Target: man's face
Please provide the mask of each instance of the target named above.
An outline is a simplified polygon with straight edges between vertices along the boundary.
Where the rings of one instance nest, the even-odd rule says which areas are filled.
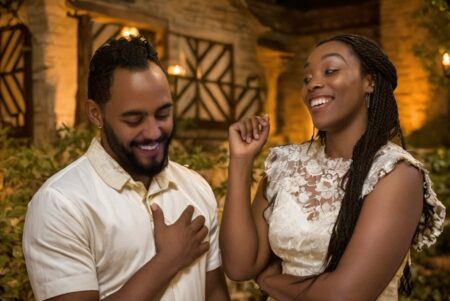
[[[173,127],[173,109],[169,85],[166,77],[162,70],[155,63],[150,63],[147,69],[135,71],[123,69],[118,69],[114,72],[111,90],[111,98],[102,108],[103,122],[102,143],[105,149],[133,178],[152,177],[157,174],[167,165],[169,144],[172,137]]]

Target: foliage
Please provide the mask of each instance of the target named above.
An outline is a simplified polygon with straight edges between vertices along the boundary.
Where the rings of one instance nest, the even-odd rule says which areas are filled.
[[[419,253],[412,253],[414,288],[412,295],[408,298],[403,298],[402,301],[420,301],[418,300],[440,301],[449,300],[450,292],[450,227],[447,225],[435,245]],[[450,207],[450,149],[442,148],[437,149],[417,149],[412,151],[425,165],[430,172],[430,176],[433,183],[433,188],[436,192],[439,198],[449,211]]]
[[[50,176],[73,161],[85,152],[95,134],[92,128],[72,128],[64,127],[58,131],[58,138],[55,142],[44,149],[35,148],[28,139],[14,139],[8,138],[7,129],[0,129],[0,301],[22,301],[34,300],[30,285],[28,281],[22,250],[21,240],[27,204],[33,195],[45,181]],[[171,160],[186,165],[202,174],[210,183],[218,200],[224,197],[226,190],[226,171],[228,154],[226,148],[214,145],[206,146],[195,145],[190,147],[183,146],[180,141],[174,140],[171,147],[170,154]],[[251,292],[256,290],[252,282],[237,284],[229,281],[230,289],[248,290],[254,296],[258,295]],[[219,174],[223,174],[220,181],[213,181]]]
[[[439,198],[444,204],[446,208],[450,209],[450,148],[437,148],[435,149],[417,149],[412,151],[416,157],[422,161],[429,171],[431,179],[433,183],[433,188],[437,194]]]
[[[12,300],[32,300],[32,295],[25,268],[21,245],[21,239],[27,203],[33,194],[47,178],[55,172],[69,163],[85,150],[93,133],[88,131],[77,132],[73,129],[64,128],[59,131],[60,137],[57,144],[45,149],[38,149],[25,139],[8,139],[7,134],[7,129],[0,129],[0,275],[1,279],[0,286],[0,299],[5,301]]]
[[[171,147],[170,156],[171,160],[190,167],[204,176],[211,186],[219,203],[219,220],[221,217],[221,212],[223,208],[223,200],[226,194],[227,188],[227,180],[226,180],[228,161],[228,149],[220,145],[208,144],[181,145],[175,141]],[[233,300],[237,300],[260,301],[264,299],[261,293],[254,281],[236,282],[227,279],[228,288]],[[256,158],[252,178],[254,185],[259,180],[265,156],[264,150],[261,155]]]
[[[448,127],[442,125],[448,124],[448,116],[441,114],[431,120],[430,120],[421,128],[416,130],[411,133],[405,138],[408,144],[412,145],[415,147],[425,148],[434,147],[450,147],[450,136],[449,132]]]
[[[450,239],[450,228],[447,226],[441,235],[436,245],[419,253],[412,253],[412,259],[413,263],[412,267],[413,281],[414,288],[411,296],[402,298],[401,301],[420,301],[424,300],[431,301],[448,301],[450,297],[450,255],[449,251]]]
[[[85,152],[94,134],[92,128],[62,128],[59,133],[57,141],[45,149],[38,149],[24,139],[9,139],[5,129],[0,130],[0,301],[34,300],[27,276],[21,246],[21,238],[27,203],[35,192],[48,177],[74,160]],[[446,230],[435,246],[421,253],[413,253],[413,272],[415,287],[412,296],[404,301],[427,300],[444,300],[449,295],[450,269],[444,264],[450,259],[450,229],[446,226]],[[226,190],[226,173],[228,154],[226,147],[219,145],[201,145],[197,143],[190,146],[182,145],[179,140],[174,140],[171,148],[170,157],[173,160],[200,172],[210,183],[218,200],[224,197]],[[437,149],[416,149],[412,151],[426,166],[430,171],[435,190],[442,201],[450,209],[450,150],[443,148]],[[248,296],[249,300],[260,300],[260,294],[253,282],[236,283],[229,281],[230,292]],[[255,181],[260,177],[264,155],[263,153],[255,162],[256,168],[253,175]]]
[[[450,12],[449,3],[444,0],[424,0],[423,5],[415,14],[422,27],[428,31],[427,39],[422,41],[416,45],[414,51],[417,56],[421,58],[424,65],[429,74],[430,82],[444,86],[444,87],[450,85],[450,80],[442,75],[439,64],[436,60],[440,60],[444,52],[450,52]]]

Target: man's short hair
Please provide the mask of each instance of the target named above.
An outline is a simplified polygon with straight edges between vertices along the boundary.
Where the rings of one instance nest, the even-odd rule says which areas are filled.
[[[88,98],[101,105],[106,103],[110,98],[110,90],[112,83],[112,77],[115,70],[120,68],[137,71],[147,69],[150,61],[156,64],[165,72],[158,58],[157,52],[151,44],[144,38],[140,37],[120,38],[118,39],[114,38],[110,39],[98,49],[96,51],[90,62],[88,80]]]

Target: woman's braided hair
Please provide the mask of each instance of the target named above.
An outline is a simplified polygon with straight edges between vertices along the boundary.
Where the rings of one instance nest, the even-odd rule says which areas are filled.
[[[374,90],[370,97],[370,106],[368,112],[368,118],[367,129],[354,146],[352,156],[352,162],[349,169],[342,182],[342,188],[345,182],[345,192],[342,203],[331,237],[326,258],[326,264],[324,272],[329,272],[335,270],[351,238],[363,205],[362,188],[374,160],[374,156],[381,147],[394,137],[399,136],[403,148],[405,148],[399,120],[397,105],[393,92],[397,85],[397,78],[396,69],[382,49],[374,42],[366,38],[357,35],[341,34],[320,42],[317,46],[332,41],[338,41],[347,45],[360,61],[362,75],[370,75],[374,83]],[[409,271],[409,265],[406,265],[401,282],[400,290],[408,294],[411,292],[411,275]],[[319,131],[318,135],[322,140],[327,138],[325,132]]]

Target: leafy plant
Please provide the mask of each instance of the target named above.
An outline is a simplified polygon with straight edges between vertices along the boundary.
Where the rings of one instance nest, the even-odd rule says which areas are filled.
[[[446,148],[435,148],[433,149],[417,149],[412,151],[425,165],[429,171],[431,179],[433,183],[433,188],[437,194],[439,198],[444,204],[448,208],[450,209],[450,149]]]
[[[34,300],[28,280],[21,245],[21,239],[27,204],[35,192],[47,178],[77,158],[85,152],[95,134],[91,128],[64,128],[58,130],[58,139],[51,145],[44,149],[35,148],[29,140],[8,138],[6,129],[0,129],[0,301]],[[413,254],[413,272],[415,287],[413,294],[408,300],[447,300],[450,272],[441,264],[450,257],[450,239],[449,226],[439,239],[437,244],[424,252]],[[170,148],[170,158],[201,173],[211,185],[218,200],[223,199],[227,188],[226,178],[228,159],[228,152],[226,147],[219,145],[183,145],[176,138]],[[445,148],[423,150],[421,149],[412,150],[416,156],[423,161],[430,171],[435,190],[446,206],[450,209],[450,150]],[[230,291],[237,296],[244,296],[250,300],[261,300],[261,295],[252,281],[240,283],[228,281]],[[255,183],[260,178],[265,152],[256,159],[253,179]]]
[[[414,15],[420,23],[422,27],[428,31],[427,38],[422,40],[415,45],[414,51],[416,55],[422,59],[422,62],[429,74],[429,78],[430,82],[436,84],[444,86],[444,87],[450,83],[449,79],[443,76],[438,62],[436,61],[441,59],[443,53],[450,50],[450,11],[449,2],[445,0],[424,0],[422,6]]]
[[[26,271],[21,242],[27,205],[33,195],[50,176],[73,161],[85,152],[95,134],[91,127],[68,128],[64,127],[58,131],[58,137],[55,142],[44,149],[35,148],[28,139],[17,139],[9,138],[6,129],[0,129],[0,301],[29,301],[34,300]],[[201,173],[211,185],[218,200],[222,199],[226,192],[226,171],[228,156],[226,148],[219,146],[195,145],[188,148],[175,139],[170,149],[170,158]],[[246,290],[253,296],[254,286],[252,282],[236,284],[230,281],[229,285],[232,290]]]
[[[7,129],[0,129],[0,275],[1,279],[0,286],[0,299],[5,301],[12,300],[33,300],[31,290],[26,273],[21,244],[22,233],[27,204],[35,192],[46,179],[59,169],[66,165],[76,156],[82,153],[88,144],[86,134],[74,135],[76,130],[65,128],[60,130],[59,144],[43,149],[37,149],[26,139],[14,139],[8,138]]]
[[[450,228],[447,221],[447,225],[444,229],[444,231],[438,239],[436,244],[422,252],[412,252],[412,259],[413,263],[412,268],[414,287],[412,294],[409,298],[403,297],[401,301],[420,301],[418,300],[440,301],[449,300],[450,292]],[[416,149],[411,151],[415,156],[422,161],[430,172],[430,176],[433,183],[433,187],[439,198],[447,208],[447,213],[450,208],[450,149],[444,148],[438,148],[436,149]]]

